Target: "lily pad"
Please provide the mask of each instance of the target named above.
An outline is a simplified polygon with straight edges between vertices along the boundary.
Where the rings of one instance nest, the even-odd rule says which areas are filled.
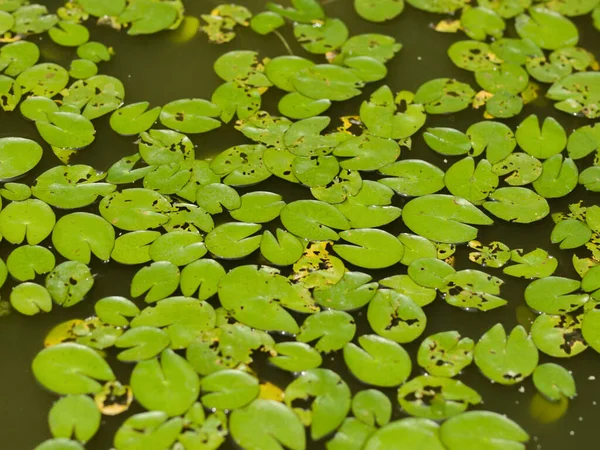
[[[421,335],[425,328],[427,320],[425,314],[419,306],[412,300],[408,297],[391,290],[382,290],[381,288],[369,304],[367,315],[368,323],[376,334],[399,343],[406,343],[411,342]]]
[[[47,275],[45,284],[48,291],[56,303],[64,307],[70,307],[82,301],[86,295],[91,289],[94,283],[94,278],[88,266],[78,261],[67,261],[58,265]]]
[[[90,397],[83,395],[71,395],[59,399],[53,406],[49,413],[48,421],[52,435],[56,438],[74,438],[78,441],[85,443],[93,437],[100,427],[101,415],[94,402]]]
[[[560,365],[552,363],[546,363],[537,367],[533,374],[533,382],[539,392],[551,401],[559,401],[562,397],[573,398],[577,395],[576,390],[575,381],[571,373]]]
[[[434,376],[443,377],[453,377],[457,375],[466,367],[472,363],[474,343],[470,338],[463,337],[456,331],[439,332],[427,337],[420,345],[417,357],[418,364],[430,374]]]
[[[107,222],[103,219],[95,215],[87,213],[73,213],[60,218],[53,229],[52,238],[53,244],[59,253],[68,259],[81,262],[85,264],[89,264],[92,253],[103,261],[109,261],[115,242],[115,235],[114,228]]]

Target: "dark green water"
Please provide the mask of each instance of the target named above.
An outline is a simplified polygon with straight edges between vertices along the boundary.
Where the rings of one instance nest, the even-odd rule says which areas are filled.
[[[157,106],[179,98],[209,98],[220,81],[211,69],[213,61],[224,52],[236,49],[257,50],[262,56],[274,57],[286,53],[283,45],[275,37],[262,37],[243,29],[233,42],[223,46],[210,45],[202,33],[184,44],[172,42],[173,32],[134,38],[110,29],[92,27],[92,39],[115,47],[116,55],[111,62],[100,64],[100,72],[117,77],[126,85],[126,103],[146,100]],[[15,313],[0,320],[0,449],[27,450],[50,437],[46,421],[48,410],[56,397],[39,387],[31,374],[30,365],[36,353],[42,348],[44,335],[56,324],[74,318],[84,318],[92,314],[94,301],[109,295],[128,295],[130,281],[137,268],[96,262],[91,266],[96,276],[95,285],[86,301],[70,309],[55,308],[50,314],[27,318]],[[525,428],[531,435],[530,449],[556,450],[597,448],[595,430],[600,404],[600,355],[589,349],[578,356],[561,362],[575,375],[579,396],[570,402],[567,413],[554,423],[543,423],[531,415],[530,406],[535,390],[529,378],[522,385],[525,390],[491,384],[472,364],[460,378],[483,396],[485,409],[506,414]],[[390,72],[385,82],[395,91],[405,89],[413,91],[426,80],[439,77],[454,77],[475,85],[471,74],[456,68],[445,54],[451,42],[465,38],[463,34],[441,34],[430,27],[443,17],[417,11],[409,7],[399,18],[386,25],[369,24],[354,14],[351,0],[336,0],[327,6],[329,16],[344,19],[352,34],[375,32],[392,35],[405,47],[388,65]],[[476,340],[495,323],[502,322],[508,330],[516,325],[516,308],[524,303],[523,292],[528,282],[492,272],[505,280],[501,296],[509,300],[509,305],[489,313],[468,313],[447,305],[440,299],[426,308],[428,323],[425,335],[455,329]],[[482,242],[501,240],[512,248],[545,248],[561,262],[556,274],[576,278],[571,263],[571,254],[549,244],[549,237],[553,222],[549,218],[531,225],[499,224],[482,230],[479,237]],[[71,162],[89,164],[104,171],[117,159],[135,152],[134,139],[117,136],[108,126],[108,117],[96,120],[97,140],[76,156]],[[233,145],[247,142],[230,124],[208,134],[190,137],[197,146],[196,157],[209,157]],[[33,124],[22,119],[18,112],[0,113],[0,136],[21,136],[41,141]],[[506,121],[513,129],[526,114],[554,115],[568,131],[590,122],[557,112],[542,99],[525,107],[523,116]],[[468,125],[481,118],[482,111],[467,111],[454,115],[428,117],[427,126],[449,126],[464,130]],[[592,28],[590,17],[576,21],[581,35],[580,46],[592,51],[600,60],[600,34]],[[109,449],[115,430],[124,419],[123,415],[107,419],[99,434],[87,445],[88,449]],[[284,195],[286,201],[310,197],[308,189],[268,180],[254,189],[274,190]],[[450,157],[447,162],[426,148],[420,136],[415,138],[409,157],[427,159],[445,170],[454,162]],[[74,51],[55,46],[44,37],[39,42],[46,58],[66,65],[74,56]],[[283,387],[291,381],[292,375],[270,368],[260,360],[254,365],[262,381],[269,380]],[[364,96],[335,106],[327,113],[334,117],[356,114],[363,99],[381,84],[367,86]],[[346,371],[341,355],[335,354],[325,358],[323,366],[341,373],[354,392],[364,388]],[[568,204],[583,200],[588,205],[598,201],[581,188],[564,198],[552,203],[552,212],[565,211]],[[220,3],[215,0],[186,1],[187,13],[198,17]],[[43,162],[23,182],[31,182],[38,174],[59,163],[47,145]],[[469,262],[467,249],[457,250],[457,268],[481,268]],[[263,98],[263,107],[275,115],[278,96],[273,90]],[[120,380],[126,381],[131,367],[114,361],[110,361]],[[363,312],[355,313],[359,334],[371,333]],[[371,271],[375,280],[404,271],[405,267]],[[264,0],[239,0],[254,12],[262,10]],[[1,290],[2,299],[7,299],[15,283],[10,279]],[[297,54],[307,56],[295,43],[287,26],[288,40]],[[401,224],[396,223],[386,229],[395,233],[407,231]],[[0,257],[7,258],[10,246],[0,242]],[[53,10],[61,1],[41,1]],[[414,355],[419,343],[406,346]],[[397,205],[402,207],[403,199],[396,198]],[[395,405],[395,390],[389,390]],[[134,405],[128,413],[140,412]],[[554,406],[547,404],[544,410],[549,411]],[[322,448],[321,442],[309,448]]]

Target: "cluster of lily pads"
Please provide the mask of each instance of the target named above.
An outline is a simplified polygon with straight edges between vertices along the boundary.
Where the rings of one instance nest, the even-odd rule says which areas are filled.
[[[325,440],[328,450],[355,449],[489,450],[524,447],[530,436],[517,424],[501,414],[469,408],[483,403],[480,394],[457,378],[472,363],[492,382],[514,386],[529,377],[547,400],[561,402],[577,394],[570,371],[555,363],[538,364],[539,352],[558,358],[575,356],[590,347],[600,352],[600,206],[572,204],[569,212],[551,214],[555,226],[549,238],[558,250],[588,250],[572,259],[580,280],[554,276],[559,261],[542,248],[511,248],[500,242],[478,242],[479,230],[501,220],[521,225],[540,221],[550,215],[549,200],[567,196],[579,186],[600,192],[600,166],[590,157],[600,150],[600,126],[590,125],[567,131],[552,117],[527,116],[513,129],[496,119],[511,118],[536,99],[541,83],[552,83],[546,94],[561,111],[592,119],[600,116],[600,77],[593,54],[576,46],[579,32],[567,16],[592,13],[599,27],[599,0],[547,2],[533,6],[527,1],[480,1],[476,8],[462,1],[408,1],[415,8],[444,14],[461,12],[460,20],[440,21],[436,30],[465,32],[471,40],[455,42],[447,52],[457,66],[475,73],[479,94],[468,84],[448,77],[427,81],[414,93],[380,86],[361,106],[356,116],[342,117],[338,123],[323,115],[333,103],[359,96],[364,86],[386,78],[386,65],[402,47],[391,37],[378,34],[351,35],[342,20],[328,17],[317,0],[294,0],[292,8],[274,4],[255,16],[245,6],[220,5],[196,23],[213,43],[231,42],[241,26],[263,35],[276,34],[288,50],[292,49],[278,29],[293,21],[295,39],[314,59],[290,55],[263,60],[255,51],[237,50],[223,54],[213,65],[222,82],[210,99],[182,99],[151,108],[148,102],[125,104],[125,86],[115,77],[98,74],[98,63],[112,59],[113,49],[92,40],[84,23],[89,18],[136,36],[189,25],[179,0],[76,0],[50,15],[45,7],[18,0],[3,0],[0,5],[4,44],[0,49],[0,107],[30,120],[61,163],[43,172],[29,185],[14,180],[36,169],[45,149],[37,141],[18,137],[0,137],[0,195],[8,202],[0,212],[0,234],[12,247],[6,263],[0,260],[0,285],[10,276],[17,281],[9,297],[12,308],[25,316],[51,312],[52,308],[94,301],[95,316],[58,324],[48,335],[32,366],[39,384],[61,396],[48,414],[52,438],[38,446],[38,450],[78,450],[98,432],[103,415],[124,414],[134,400],[148,411],[127,417],[114,437],[114,449],[217,449],[229,436],[244,449],[307,449],[306,426],[313,441]],[[508,331],[499,322],[476,341],[451,330],[426,336],[427,306],[435,301],[483,314],[506,305],[497,273],[530,280],[524,294],[526,305],[536,313],[529,330],[520,325]],[[71,157],[95,141],[95,119],[109,115],[112,130],[135,141],[131,154],[115,162],[105,174],[86,164],[68,164]],[[140,267],[131,281],[130,297],[93,298],[93,260]],[[191,136],[208,132],[233,121],[249,143],[225,149],[211,159],[197,159]],[[424,127],[428,117],[486,105],[485,119],[463,130],[444,127]],[[356,13],[377,23],[395,18],[404,10],[403,0],[355,0]],[[70,68],[40,60],[40,49],[27,36],[46,32],[55,43],[76,49]],[[446,170],[424,160],[404,157],[420,134],[431,151],[452,163]],[[262,380],[254,360],[265,357],[273,368],[294,374],[295,380],[284,387]],[[325,367],[324,354],[341,360],[366,389],[353,393],[341,375]],[[267,178],[301,186],[305,198],[289,201],[284,194],[262,190]],[[469,259],[486,270],[454,269],[457,245],[470,247]],[[277,114],[262,110],[262,95],[270,88],[282,93]],[[118,380],[109,362],[133,364],[130,380]],[[519,39],[503,37],[507,19],[514,18]],[[364,313],[370,332],[359,334],[355,317]],[[415,341],[420,344],[413,358],[402,345]],[[376,270],[392,268],[397,274],[381,278]],[[413,417],[391,420],[394,409]],[[387,394],[397,387],[395,408]]]

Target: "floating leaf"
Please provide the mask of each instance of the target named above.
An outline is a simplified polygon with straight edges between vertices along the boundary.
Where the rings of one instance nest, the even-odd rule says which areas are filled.
[[[559,102],[555,104],[555,108],[571,114],[582,114],[591,119],[596,118],[600,116],[600,109],[597,104],[600,97],[600,74],[597,72],[580,72],[563,78],[552,85],[546,94],[548,98]]]
[[[499,182],[498,177],[493,171],[493,166],[485,159],[480,161],[476,167],[473,157],[466,157],[451,166],[447,171],[444,177],[444,182],[450,193],[458,197],[461,197],[475,204],[479,203],[486,199],[497,187]]]
[[[323,202],[312,200],[301,200],[289,203],[282,209],[280,217],[283,224],[287,230],[298,236],[313,240],[337,240],[339,236],[332,228],[344,230],[348,229],[349,225],[347,219],[333,206]]]
[[[455,243],[466,242],[473,239],[477,236],[477,229],[471,225],[489,225],[493,223],[491,219],[466,200],[448,195],[429,195],[410,200],[403,209],[403,219],[406,225],[414,232],[426,238],[436,241],[448,243]]]
[[[363,335],[358,338],[360,347],[352,343],[344,345],[344,361],[354,376],[364,383],[384,387],[393,387],[402,384],[409,376],[412,368],[412,364],[407,352],[399,344],[376,335]]]
[[[276,449],[286,447],[292,450],[304,450],[306,446],[305,430],[300,420],[289,407],[276,401],[257,399],[244,409],[237,409],[232,412],[229,423],[232,437],[239,446],[246,448],[271,448]]]
[[[533,382],[538,391],[547,398],[552,401],[559,401],[562,397],[573,398],[577,395],[576,390],[575,381],[571,373],[561,366],[553,363],[547,363],[538,366],[533,374]]]
[[[127,136],[141,133],[147,131],[155,123],[159,116],[161,111],[159,106],[148,110],[149,102],[140,102],[124,106],[116,110],[111,116],[110,121],[110,125],[113,130],[119,134]]]
[[[235,259],[242,258],[249,255],[260,247],[261,236],[251,236],[262,228],[259,224],[249,223],[241,223],[231,222],[218,226],[206,236],[206,246],[208,250],[219,258],[230,259]]]
[[[542,249],[536,249],[524,255],[522,249],[511,251],[511,260],[517,263],[516,265],[508,266],[503,269],[503,272],[512,276],[527,278],[543,278],[552,275],[558,266],[558,261]]]
[[[445,450],[439,438],[439,425],[433,421],[427,419],[417,418],[404,418],[390,423],[376,431],[367,441],[364,447],[365,450],[374,450],[386,448],[393,448],[398,445],[398,448],[419,448],[423,450]]]
[[[438,333],[427,337],[420,345],[417,358],[418,364],[430,374],[434,376],[443,377],[453,377],[457,375],[466,367],[472,363],[474,343],[470,338],[462,338],[458,332],[454,331],[447,331]]]
[[[92,287],[94,283],[94,279],[88,266],[80,262],[74,261],[67,261],[58,265],[47,275],[45,284],[48,291],[56,303],[64,307],[69,307],[81,302]]]
[[[374,229],[360,229],[344,231],[340,233],[340,237],[346,241],[356,245],[339,244],[333,245],[333,250],[341,257],[347,261],[360,267],[374,269],[388,267],[398,263],[402,258],[404,250],[402,243],[392,235],[382,230]]]
[[[381,178],[378,182],[392,189],[400,195],[413,196],[423,196],[433,194],[444,188],[444,172],[438,167],[428,162],[415,159],[408,159],[396,162],[379,170],[384,175],[391,175],[395,178]]]
[[[38,353],[32,363],[32,371],[39,382],[45,387],[60,394],[83,394],[99,392],[103,386],[96,380],[105,381],[115,380],[115,376],[107,362],[93,349],[76,343],[62,343],[45,349]]]
[[[41,246],[34,246],[24,245],[17,248],[11,252],[6,262],[8,270],[12,277],[20,281],[24,281],[33,280],[37,274],[45,274],[51,271],[55,266],[55,258],[52,252],[46,248]]]
[[[134,231],[155,228],[167,222],[169,217],[165,214],[172,208],[167,199],[160,194],[148,189],[136,188],[132,188],[116,192],[103,198],[99,206],[100,213],[104,219],[114,226],[127,231]]]
[[[497,217],[510,222],[519,223],[529,223],[541,220],[549,214],[550,209],[547,200],[529,189],[520,187],[507,187],[498,189],[489,196],[490,200],[483,204],[484,208]],[[404,215],[406,216],[406,209]]]
[[[35,199],[29,199],[21,202],[12,202],[0,211],[0,234],[9,242],[13,244],[20,244],[26,239],[28,244],[35,245],[41,242],[50,235],[56,221],[55,215],[51,207],[43,201]]]
[[[263,257],[273,264],[281,266],[285,266],[293,264],[299,260],[304,251],[304,246],[300,240],[292,234],[279,228],[276,231],[276,238],[271,232],[267,230],[262,234],[260,245],[260,250]]]
[[[457,112],[467,108],[475,95],[475,92],[469,85],[450,78],[438,78],[427,82],[420,86],[415,95],[413,102],[425,105],[426,112],[430,114],[441,114]]]
[[[17,311],[22,314],[30,316],[43,312],[50,312],[52,308],[52,298],[47,290],[43,286],[30,282],[22,283],[13,288],[10,295],[10,302],[12,307]]]
[[[435,420],[446,419],[464,412],[470,404],[479,404],[482,400],[478,393],[458,380],[449,378],[430,376],[419,376],[400,386],[398,390],[398,401],[403,410],[414,416]]]
[[[208,259],[201,259],[185,266],[181,272],[180,288],[183,294],[188,297],[198,293],[199,300],[205,300],[213,296],[217,291],[219,282],[226,273],[225,269],[216,261]]]
[[[474,411],[461,414],[446,421],[440,428],[440,437],[445,447],[449,450],[502,450],[506,449],[525,450],[525,444],[529,439],[529,435],[517,424],[503,415],[486,411]]]
[[[374,425],[383,426],[389,423],[392,413],[392,404],[388,397],[380,391],[375,389],[368,389],[355,394],[352,400],[352,414],[367,425],[376,426]]]
[[[573,316],[569,314],[557,315],[551,315],[541,314],[534,321],[531,328],[531,336],[535,344],[540,351],[548,355],[559,358],[565,358],[572,357],[582,352],[587,349],[588,345],[582,335],[582,331],[581,316]]]
[[[341,349],[354,337],[356,330],[356,325],[352,316],[345,312],[330,310],[318,313],[307,317],[301,327],[296,339],[300,342],[309,342],[316,341],[314,347],[319,351],[325,353]]]
[[[377,289],[377,283],[370,283],[372,276],[359,272],[345,272],[341,280],[331,286],[317,288],[313,292],[313,296],[316,302],[322,307],[336,310],[347,311],[358,309],[367,304],[375,296]]]
[[[113,227],[103,219],[92,214],[86,213],[73,213],[60,218],[53,229],[52,238],[53,244],[59,253],[68,259],[81,262],[85,264],[89,264],[92,253],[103,261],[109,261],[114,245],[115,239],[115,233]]]
[[[386,0],[381,2],[370,0],[355,0],[354,7],[358,15],[364,19],[373,22],[382,22],[393,19],[401,14],[404,8],[404,0]]]
[[[545,8],[540,6],[529,9],[529,15],[525,14],[519,15],[515,20],[516,31],[522,39],[530,39],[536,44],[544,49],[553,50],[563,47],[569,47],[574,46],[578,43],[579,36],[577,28],[571,21],[560,14]]]
[[[334,51],[343,45],[348,38],[349,34],[348,29],[342,20],[335,18],[334,19],[326,18],[325,20],[314,23],[296,23],[294,26],[294,34],[300,45],[307,51],[314,54],[326,54],[327,52]]]
[[[165,298],[174,293],[179,284],[180,272],[176,265],[168,261],[161,261],[155,262],[148,266],[141,268],[135,275],[131,283],[130,293],[132,297],[139,297],[146,292],[145,301],[149,304]]]
[[[253,16],[250,23],[252,30],[261,35],[267,35],[271,33],[285,25],[285,21],[282,16],[277,13],[269,11],[265,11]]]
[[[283,342],[275,345],[275,350],[278,354],[269,358],[269,362],[282,369],[292,372],[301,372],[319,367],[322,362],[322,358],[318,351],[306,343],[300,342]]]
[[[546,118],[541,129],[539,125],[538,117],[532,114],[525,119],[517,128],[515,136],[520,147],[529,154],[540,159],[546,159],[559,153],[567,146],[567,136],[565,130],[556,120],[551,117]]]
[[[137,445],[152,449],[156,446],[163,446],[168,447],[174,444],[183,428],[184,424],[183,418],[176,417],[169,420],[167,413],[160,411],[150,411],[137,414],[129,417],[117,431],[115,435],[114,442],[115,448],[124,450]]]
[[[186,360],[169,349],[161,352],[160,363],[158,358],[139,362],[133,370],[130,383],[136,400],[147,409],[165,412],[169,416],[175,416],[183,413],[195,402],[200,390],[200,384],[198,376]]]
[[[98,410],[94,402],[90,397],[83,395],[69,395],[58,400],[53,406],[50,411],[48,420],[50,429],[54,438],[69,438],[74,437],[79,441],[84,443],[91,439],[99,429],[101,420],[101,414]]]
[[[523,327],[519,326],[515,327],[507,338],[504,328],[501,324],[496,324],[482,336],[475,346],[474,351],[474,358],[476,364],[486,377],[495,382],[507,385],[516,384],[532,374],[538,363],[538,352],[534,344]]]
[[[346,383],[335,373],[327,369],[313,369],[307,371],[287,386],[285,393],[285,402],[307,426],[311,426],[311,436],[314,440],[318,440],[336,429],[343,421],[350,409],[351,401],[351,393]],[[292,406],[295,400],[307,400],[311,398],[310,409]]]
[[[528,305],[533,309],[540,312],[548,314],[561,314],[571,312],[577,309],[586,303],[590,297],[586,294],[571,294],[582,286],[579,281],[561,277],[553,277],[551,276],[540,279],[534,281],[528,285],[525,291],[525,299]]]
[[[427,320],[425,314],[419,306],[410,298],[390,290],[381,290],[381,288],[369,304],[367,315],[369,324],[375,333],[381,336],[392,340],[396,342],[403,343],[411,342],[421,335],[425,328]]]

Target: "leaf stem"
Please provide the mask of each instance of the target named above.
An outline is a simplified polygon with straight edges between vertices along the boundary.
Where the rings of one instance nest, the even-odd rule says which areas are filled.
[[[274,34],[278,37],[285,47],[290,55],[294,55],[294,54],[290,46],[284,37],[278,30],[274,30]]]

